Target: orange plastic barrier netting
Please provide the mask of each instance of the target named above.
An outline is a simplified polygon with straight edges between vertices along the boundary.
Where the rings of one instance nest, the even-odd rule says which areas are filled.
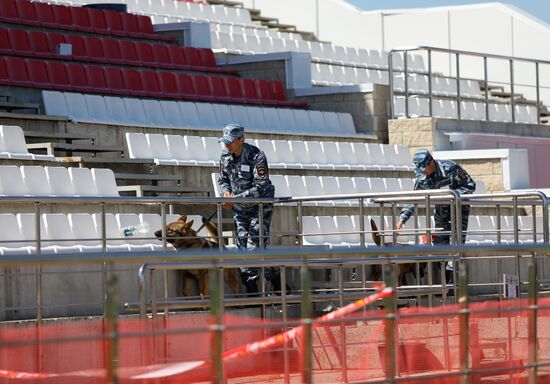
[[[0,330],[0,383],[106,383],[106,362],[109,343],[102,338],[108,327],[100,320],[62,321],[40,326],[21,326],[5,325]],[[210,334],[207,329],[211,317],[204,313],[189,313],[153,320],[119,320],[118,325],[118,374],[120,383],[177,383],[208,382],[210,378]],[[347,314],[339,322],[326,325],[317,324],[313,329],[313,379],[315,383],[335,383],[344,381],[357,382],[384,380],[385,374],[385,327],[388,323],[381,318],[385,313],[381,309]],[[469,322],[469,357],[472,370],[471,382],[495,382],[518,383],[527,382],[527,372],[522,366],[528,362],[528,306],[525,300],[471,303]],[[284,383],[285,350],[291,383],[299,382],[304,343],[304,334],[296,328],[281,329],[281,322],[225,315],[223,341],[225,361],[224,369],[230,383]],[[419,308],[399,310],[396,322],[397,373],[408,383],[458,383],[460,359],[459,320],[456,305],[431,309]],[[550,363],[550,309],[539,309],[537,313],[537,355],[539,363]],[[538,368],[539,383],[550,382],[550,366]],[[539,307],[550,307],[550,299],[539,299]]]

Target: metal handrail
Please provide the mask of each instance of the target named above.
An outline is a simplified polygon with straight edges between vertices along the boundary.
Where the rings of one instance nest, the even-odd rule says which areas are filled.
[[[511,92],[511,113],[512,123],[516,123],[515,108],[515,93],[514,86],[519,84],[514,81],[514,62],[525,62],[535,64],[535,85],[522,85],[525,86],[536,88],[537,124],[541,124],[539,109],[541,105],[540,94],[540,65],[550,65],[550,61],[520,57],[454,49],[420,45],[419,46],[403,47],[394,48],[388,52],[389,88],[390,86],[390,114],[391,118],[395,118],[394,109],[394,72],[404,73],[405,81],[405,117],[410,117],[409,110],[409,103],[408,74],[414,72],[407,69],[407,53],[413,51],[428,51],[428,88],[429,108],[429,115],[433,116],[433,97],[432,76],[434,75],[432,65],[432,53],[436,52],[452,54],[456,57],[456,83],[457,87],[456,96],[445,95],[444,98],[450,98],[457,101],[457,118],[461,121],[461,109],[460,100],[466,97],[461,96],[460,87],[460,80],[465,78],[460,77],[460,56],[470,56],[483,58],[484,62],[483,70],[484,74],[483,79],[485,83],[485,92],[484,97],[476,100],[485,103],[485,121],[489,121],[489,105],[491,102],[488,97],[488,70],[487,59],[494,59],[505,60],[509,62],[509,75],[510,81],[505,83],[499,81],[499,84],[509,84]],[[393,69],[393,54],[404,52],[404,69]]]

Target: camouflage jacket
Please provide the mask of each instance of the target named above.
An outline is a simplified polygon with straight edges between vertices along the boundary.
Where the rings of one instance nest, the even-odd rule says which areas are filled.
[[[436,166],[435,172],[428,176],[424,175],[417,170],[414,190],[420,190],[439,189],[443,187],[448,187],[459,192],[461,194],[472,194],[475,190],[476,184],[469,174],[459,165],[453,161],[449,160],[435,160]],[[405,222],[411,217],[414,212],[414,206],[407,206],[401,211],[400,216],[401,220]]]
[[[222,152],[220,162],[220,170],[217,182],[221,196],[227,191],[232,193],[237,197],[268,198],[274,197],[275,189],[269,178],[269,171],[267,159],[264,153],[258,148],[245,142],[239,159],[228,153],[225,148]]]

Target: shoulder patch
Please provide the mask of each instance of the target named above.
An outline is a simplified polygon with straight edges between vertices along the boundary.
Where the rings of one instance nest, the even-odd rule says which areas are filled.
[[[258,165],[256,168],[256,170],[258,174],[259,177],[265,177],[267,173],[267,170],[265,165]]]

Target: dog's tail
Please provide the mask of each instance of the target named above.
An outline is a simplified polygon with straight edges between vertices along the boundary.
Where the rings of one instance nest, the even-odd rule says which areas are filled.
[[[381,244],[381,240],[378,229],[373,219],[370,219],[371,228],[372,232],[372,236],[374,243],[378,246],[382,245]]]

